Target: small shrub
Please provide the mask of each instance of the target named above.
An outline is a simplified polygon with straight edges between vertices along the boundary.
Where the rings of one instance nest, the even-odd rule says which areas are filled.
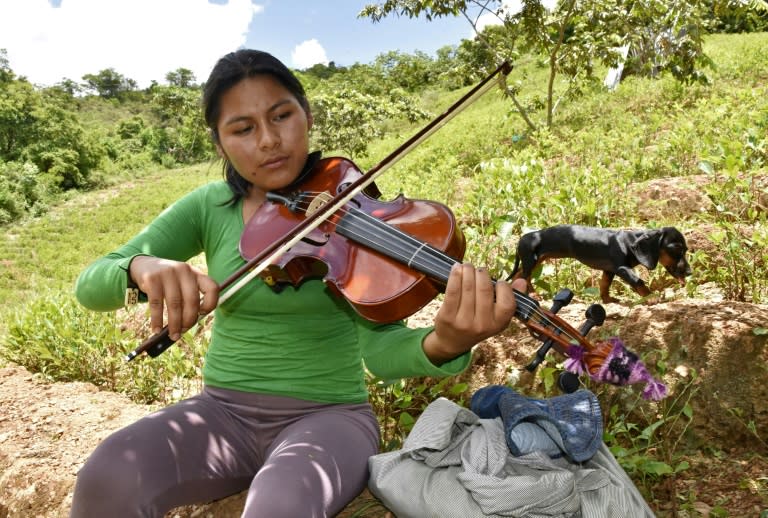
[[[6,342],[0,349],[0,356],[55,381],[81,381],[90,382],[103,389],[124,393],[139,403],[166,402],[180,398],[187,392],[186,381],[198,378],[201,351],[208,342],[198,341],[203,347],[193,347],[194,354],[187,354],[179,347],[173,347],[161,356],[148,362],[140,358],[129,363],[124,362],[124,356],[138,345],[137,337],[122,324],[117,314],[94,312],[81,307],[70,294],[55,292],[33,299],[10,318]],[[184,336],[188,340],[196,333],[196,327]]]
[[[369,399],[379,420],[381,431],[381,451],[390,451],[400,448],[404,440],[413,427],[417,418],[430,403],[440,397],[445,397],[454,401],[460,405],[464,404],[463,396],[467,390],[467,384],[458,382],[452,377],[435,380],[428,378],[422,378],[387,380],[369,376],[367,380],[367,384],[369,391]]]
[[[4,163],[0,162],[0,226],[17,220],[27,215],[38,215],[44,211],[49,197],[49,189],[36,166],[28,162],[10,162]]]

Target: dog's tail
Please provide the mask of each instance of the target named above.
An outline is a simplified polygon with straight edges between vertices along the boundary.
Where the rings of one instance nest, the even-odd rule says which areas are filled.
[[[515,260],[512,271],[511,272],[508,276],[506,280],[508,282],[509,282],[514,279],[514,277],[518,271],[520,267],[521,262],[519,254],[516,254]]]

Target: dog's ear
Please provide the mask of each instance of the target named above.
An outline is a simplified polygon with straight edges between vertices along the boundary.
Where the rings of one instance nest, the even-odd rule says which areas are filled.
[[[650,270],[655,269],[658,263],[663,235],[663,230],[648,230],[637,237],[629,246],[637,258],[640,264]]]
[[[687,246],[685,238],[683,234],[675,227],[669,226],[671,227],[664,227],[661,229],[663,234],[661,240],[667,244],[672,243],[679,243]]]

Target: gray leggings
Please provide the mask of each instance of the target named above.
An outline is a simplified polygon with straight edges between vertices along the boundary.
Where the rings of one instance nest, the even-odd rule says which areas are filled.
[[[368,458],[378,452],[379,426],[369,404],[322,404],[285,397],[249,393],[206,387],[201,394],[158,411],[112,434],[99,445],[78,473],[70,518],[119,517],[161,517],[173,507],[216,500],[249,489],[242,517],[333,517],[364,489],[368,480]]]

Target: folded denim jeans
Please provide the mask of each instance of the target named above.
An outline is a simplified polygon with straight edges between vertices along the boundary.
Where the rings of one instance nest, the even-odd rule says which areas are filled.
[[[511,452],[517,456],[524,455],[536,448],[554,458],[563,454],[575,462],[582,462],[590,459],[602,444],[602,417],[599,402],[592,392],[584,389],[547,399],[537,399],[523,396],[509,387],[498,385],[491,385],[478,390],[473,394],[470,406],[472,411],[482,418],[501,418],[504,425],[506,440]],[[546,435],[550,440],[543,439],[542,434]],[[558,451],[553,448],[553,443]]]

